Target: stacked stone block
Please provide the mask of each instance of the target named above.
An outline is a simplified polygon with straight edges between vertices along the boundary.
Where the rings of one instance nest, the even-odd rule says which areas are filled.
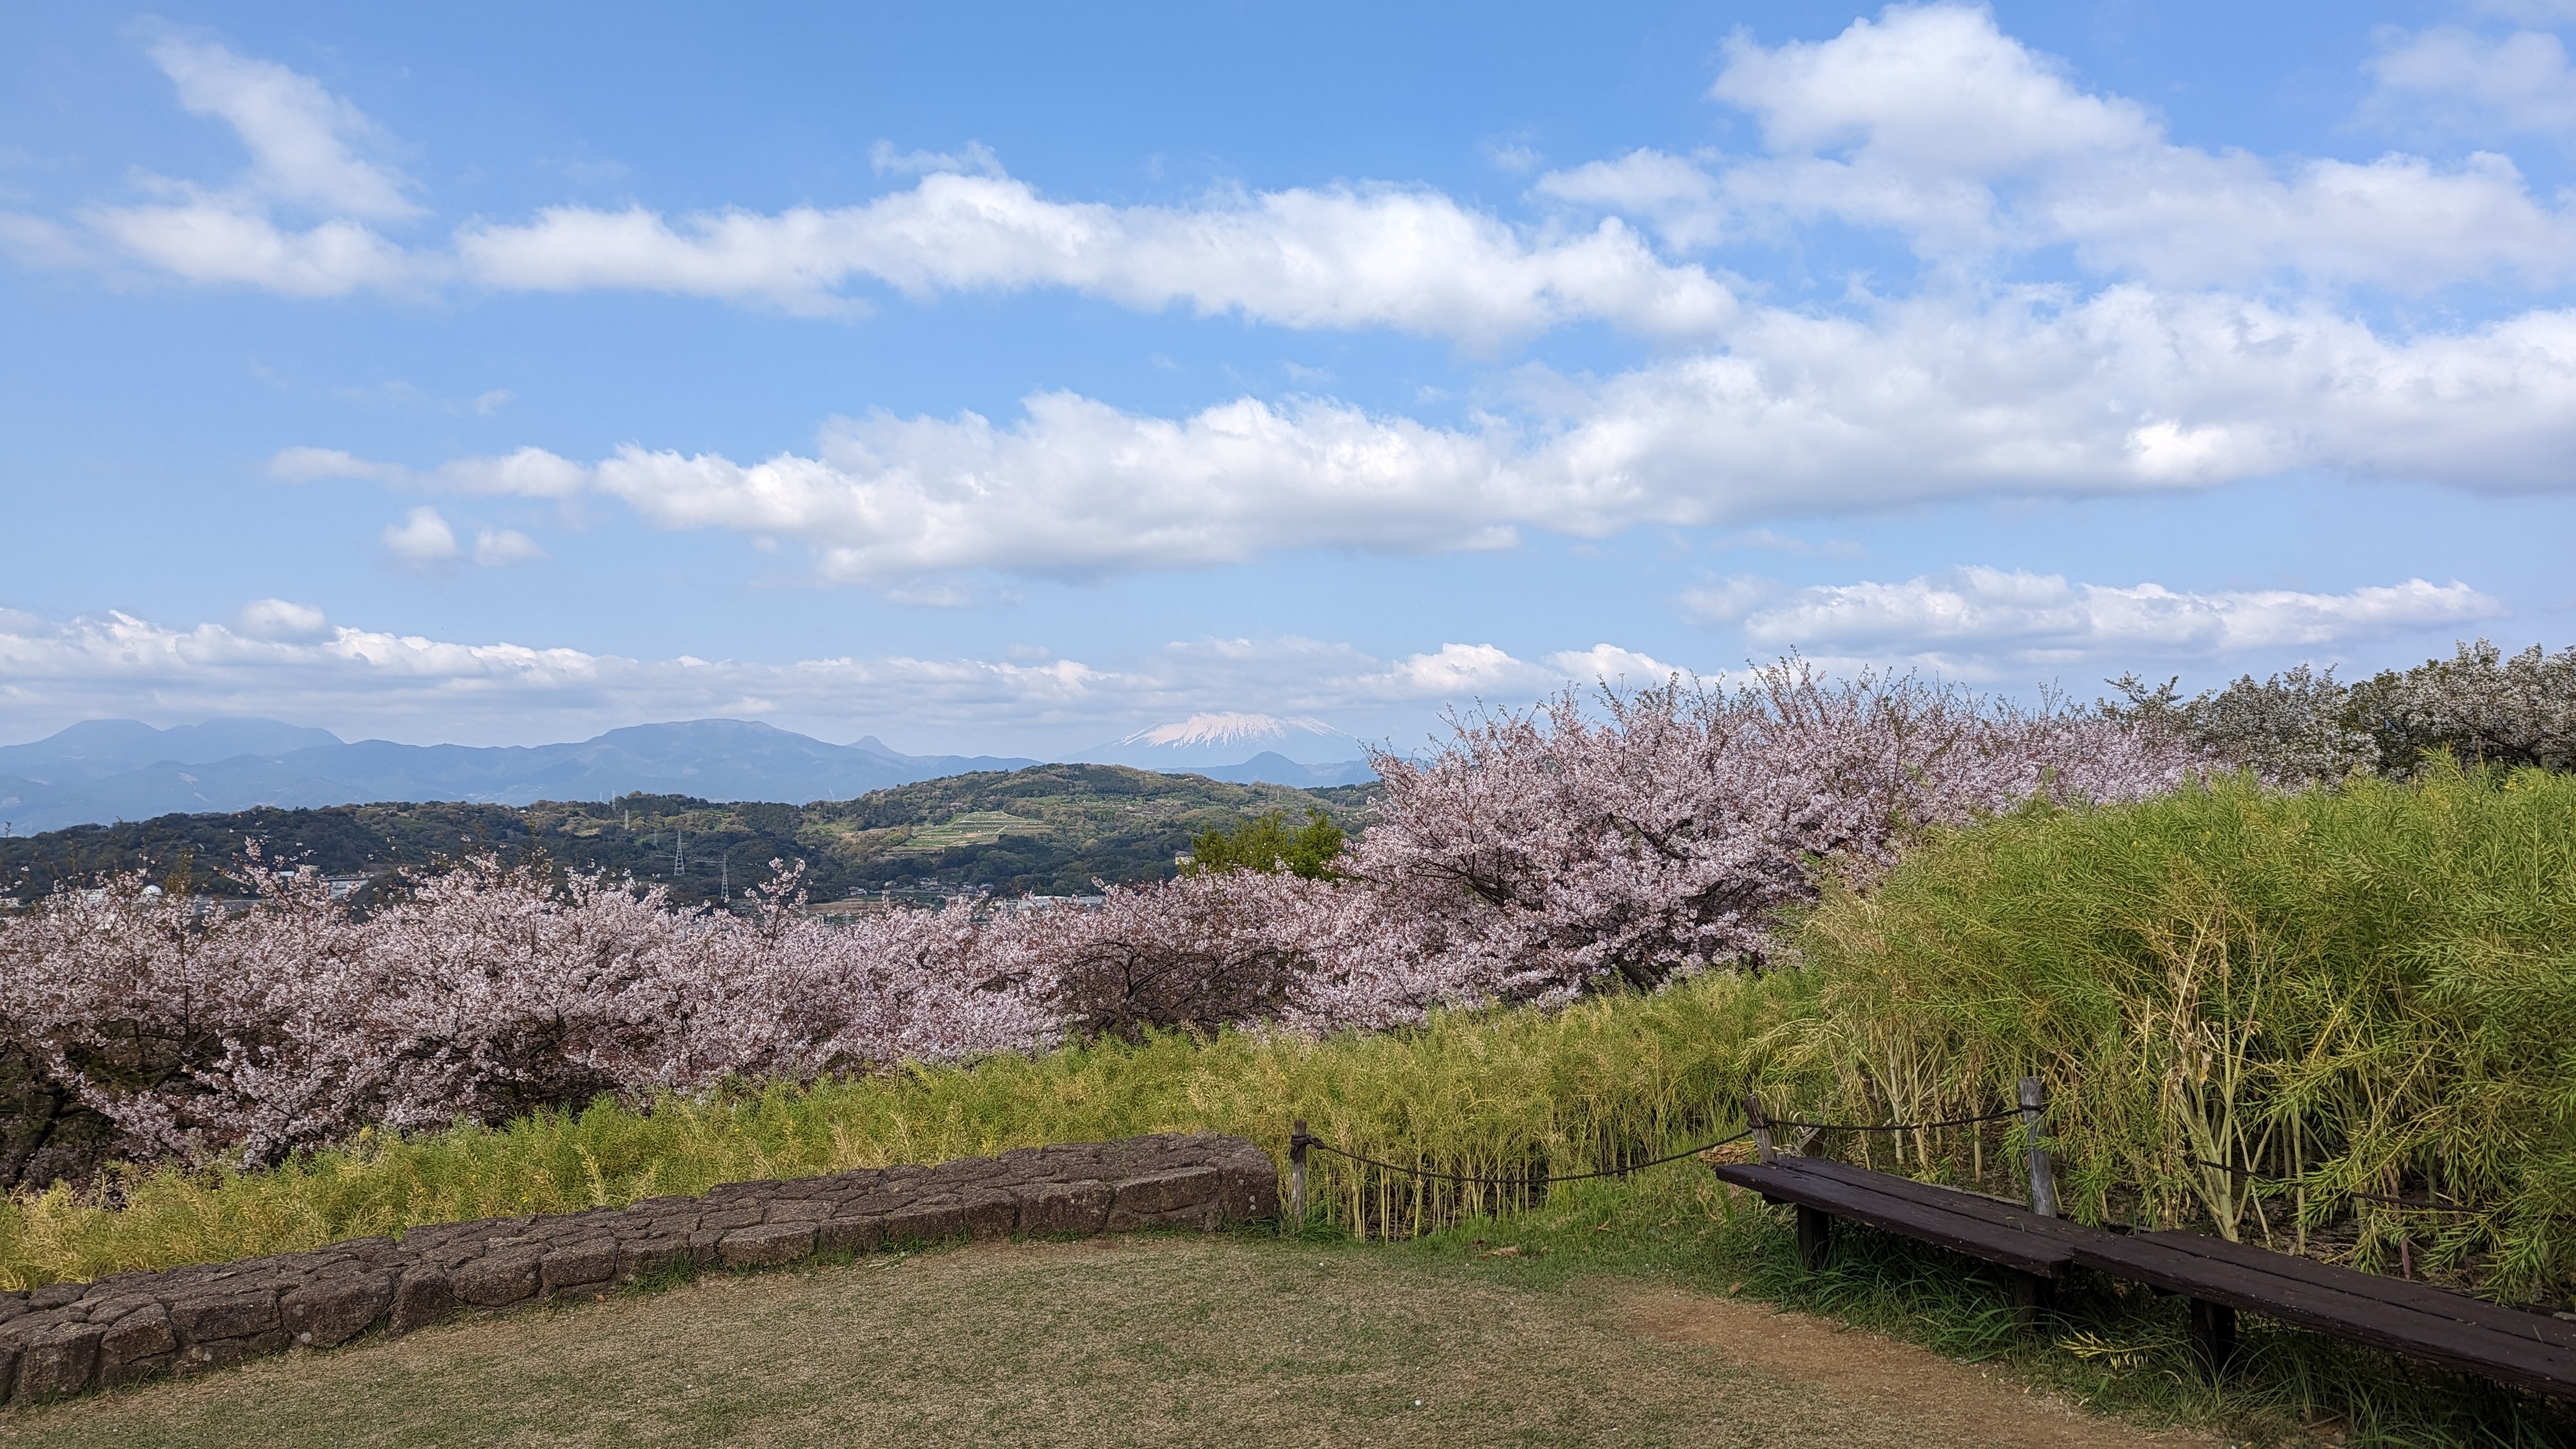
[[[1060,1237],[1259,1220],[1276,1212],[1276,1170],[1262,1150],[1240,1137],[1199,1134],[1022,1149],[994,1157],[719,1186],[703,1196],[655,1198],[617,1209],[424,1226],[395,1239],[361,1238],[302,1253],[106,1278],[0,1296],[0,1403],[38,1402],[161,1374],[195,1372],[254,1355],[335,1346],[375,1327],[401,1334],[464,1307],[494,1308],[592,1292],[647,1276],[703,1266],[746,1268],[793,1263],[821,1253],[867,1253],[901,1245],[1013,1236]]]

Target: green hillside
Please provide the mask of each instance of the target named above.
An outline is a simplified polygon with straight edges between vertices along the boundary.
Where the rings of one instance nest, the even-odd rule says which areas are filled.
[[[464,854],[495,850],[514,860],[537,854],[560,865],[614,871],[669,885],[683,902],[707,902],[766,877],[771,859],[804,860],[810,892],[817,902],[880,892],[919,900],[979,889],[997,894],[1086,892],[1095,878],[1117,883],[1168,877],[1191,835],[1279,809],[1295,820],[1321,808],[1349,830],[1363,824],[1368,787],[1306,791],[1283,786],[1233,784],[1111,766],[1067,764],[955,776],[802,807],[763,803],[713,803],[684,796],[632,795],[610,802],[543,802],[523,807],[443,803],[387,804],[173,816],[0,840],[0,895],[32,901],[60,882],[78,885],[108,871],[147,869],[174,888],[237,894],[239,887],[215,875],[254,840],[274,859],[309,863],[328,876],[369,875],[391,866],[433,867]]]

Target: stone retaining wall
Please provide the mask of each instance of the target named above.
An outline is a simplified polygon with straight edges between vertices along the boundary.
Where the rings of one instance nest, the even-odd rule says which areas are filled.
[[[378,1326],[400,1334],[465,1306],[497,1307],[604,1289],[649,1274],[703,1265],[745,1267],[787,1264],[824,1252],[869,1252],[893,1245],[1013,1236],[1079,1236],[1155,1227],[1201,1227],[1270,1217],[1277,1209],[1275,1165],[1248,1139],[1203,1133],[1037,1148],[940,1164],[857,1170],[824,1177],[727,1184],[698,1197],[659,1197],[617,1209],[417,1227],[397,1240],[367,1237],[306,1252],[0,1294],[0,1402],[37,1402],[161,1374],[195,1372],[249,1356],[336,1345]]]

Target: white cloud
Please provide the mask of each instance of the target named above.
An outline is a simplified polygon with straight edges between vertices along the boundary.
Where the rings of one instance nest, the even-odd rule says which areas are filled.
[[[346,734],[468,742],[569,738],[641,720],[753,715],[838,740],[877,730],[934,741],[937,748],[1071,749],[1189,714],[1256,711],[1290,717],[1428,725],[1437,705],[1479,696],[1516,705],[1569,683],[1590,684],[1607,661],[1633,675],[1654,662],[1610,644],[1532,664],[1491,645],[1444,644],[1439,650],[1386,660],[1344,644],[1299,638],[1183,640],[1102,666],[1025,650],[1008,659],[831,656],[779,662],[684,657],[651,660],[508,642],[473,644],[323,623],[317,610],[270,599],[246,608],[242,625],[174,628],[122,613],[55,621],[0,609],[0,737],[24,737],[86,716],[149,714],[170,719],[245,712],[322,723]]]
[[[396,169],[360,157],[358,148],[382,143],[371,121],[350,102],[330,94],[316,81],[273,62],[240,56],[220,45],[172,38],[153,44],[149,54],[175,84],[181,105],[192,113],[221,118],[235,129],[254,160],[247,187],[262,197],[301,205],[327,215],[375,219],[398,219],[418,214],[421,209],[404,194],[409,183]]]
[[[423,212],[405,193],[410,183],[396,170],[359,153],[382,142],[371,122],[352,103],[328,93],[317,81],[272,62],[241,56],[220,45],[170,37],[152,46],[151,55],[173,82],[183,108],[230,124],[252,157],[249,172],[228,188],[142,176],[141,185],[172,199],[133,206],[95,206],[82,211],[80,219],[132,258],[193,282],[252,286],[296,296],[339,296],[362,289],[407,289],[438,270],[438,263],[408,251],[374,231],[368,223],[407,220]],[[279,223],[273,212],[282,205],[320,218],[302,229]]]
[[[2458,27],[2446,26],[2413,33],[2392,29],[2381,34],[2381,49],[2364,66],[2378,84],[2363,113],[2382,123],[2419,122],[2475,134],[2526,132],[2567,135],[2576,132],[2576,74],[2558,35],[2524,30],[2493,41]]]
[[[1659,685],[1676,674],[1688,675],[1691,671],[1617,645],[1602,643],[1582,651],[1563,651],[1547,655],[1548,665],[1570,680],[1580,683],[1606,684],[1615,688]]]
[[[213,46],[168,42],[156,50],[191,108],[231,121],[254,156],[250,176],[232,189],[160,182],[175,200],[82,214],[128,256],[182,277],[314,295],[432,286],[455,278],[498,290],[642,289],[843,316],[867,310],[869,285],[914,297],[1061,287],[1145,311],[1180,308],[1295,328],[1393,329],[1487,348],[1573,322],[1600,321],[1647,336],[1725,340],[1746,316],[1734,287],[1703,265],[1658,255],[1638,226],[1678,248],[1796,239],[1800,227],[1827,220],[1896,231],[1944,274],[2001,275],[2026,255],[2066,246],[2093,272],[2185,286],[2367,282],[2415,291],[2502,277],[2550,287],[2576,277],[2576,218],[2563,200],[2537,198],[2508,157],[2483,151],[2451,165],[2396,153],[2367,162],[2271,157],[2173,144],[2150,108],[2080,87],[2063,66],[2004,33],[1984,8],[1897,5],[1826,40],[1765,47],[1742,33],[1729,42],[1712,97],[1753,116],[1765,151],[1752,157],[1684,157],[1648,148],[1540,176],[1530,194],[1559,210],[1554,221],[1521,225],[1426,188],[1388,185],[1225,191],[1179,206],[1125,206],[1047,198],[976,143],[954,154],[871,148],[880,173],[920,173],[915,185],[859,204],[672,214],[563,205],[518,221],[469,222],[444,250],[401,248],[371,228],[416,214],[401,174],[360,154],[374,128],[311,78]],[[2548,125],[2570,105],[2564,49],[2536,31],[2495,43],[2443,29],[2391,43],[2374,62],[2384,92],[2477,105],[2520,126]],[[64,250],[38,218],[13,218],[0,239],[37,258]],[[275,205],[311,207],[323,220],[299,231],[270,216]],[[1603,213],[1586,226],[1565,215],[1576,206]]]
[[[436,508],[421,506],[411,509],[403,522],[386,527],[381,534],[382,541],[398,560],[413,566],[430,566],[451,561],[459,556],[460,549],[453,530]]]
[[[506,455],[455,460],[423,474],[397,464],[364,460],[343,450],[302,446],[283,449],[266,464],[269,475],[283,481],[362,480],[424,491],[473,495],[563,499],[577,495],[589,482],[588,471],[540,448],[524,447]]]
[[[949,153],[925,151],[898,152],[890,141],[881,139],[871,144],[869,155],[872,169],[879,174],[895,173],[916,175],[937,172],[999,176],[1005,174],[997,155],[981,142],[970,140],[960,153]]]
[[[1730,597],[1751,603],[1737,617],[1745,643],[1762,652],[1796,650],[1829,659],[1898,660],[1976,677],[2006,664],[2052,666],[2080,661],[2229,656],[2254,651],[2312,649],[2492,618],[2505,612],[2502,602],[2460,582],[2439,586],[2420,579],[2335,593],[2270,590],[2186,592],[2147,582],[2131,587],[2071,583],[2062,576],[1968,567],[1894,583],[1866,582],[1785,591],[1747,589]],[[1702,616],[1718,623],[1724,611]]]
[[[302,482],[336,479],[401,483],[411,478],[410,471],[397,465],[367,461],[343,450],[306,446],[286,448],[270,458],[266,470],[271,477],[287,482]]]
[[[423,269],[412,255],[360,223],[335,218],[301,230],[279,226],[258,198],[182,187],[183,200],[173,205],[90,208],[82,218],[136,259],[192,282],[252,286],[292,296],[331,297],[369,289],[401,290],[417,281]]]
[[[1049,199],[1007,173],[979,142],[956,154],[870,149],[877,172],[921,174],[915,186],[861,204],[766,214],[735,210],[670,217],[644,208],[549,207],[524,223],[470,222],[445,250],[403,248],[373,226],[420,215],[399,172],[359,155],[376,130],[355,107],[298,73],[215,46],[168,40],[153,50],[190,110],[229,121],[253,156],[250,173],[231,188],[145,178],[169,201],[88,208],[80,218],[128,257],[192,282],[257,286],[305,297],[423,288],[457,277],[501,291],[650,290],[847,316],[868,308],[849,288],[874,283],[912,296],[1065,287],[1146,311],[1176,307],[1299,328],[1386,328],[1489,346],[1571,321],[1600,320],[1650,335],[1705,336],[1734,310],[1733,294],[1698,265],[1666,263],[1618,217],[1581,229],[1519,227],[1432,190],[1381,185],[1217,194],[1189,207],[1127,207]],[[78,253],[51,222],[12,216],[0,240],[29,259],[62,261]],[[279,205],[308,209],[322,219],[300,230],[275,219]]]
[[[82,237],[73,230],[49,219],[18,213],[0,212],[0,249],[23,266],[36,269],[70,268],[85,265],[92,259]]]
[[[1433,652],[1416,654],[1396,662],[1393,668],[1378,676],[1394,692],[1421,698],[1455,698],[1525,691],[1545,677],[1539,670],[1494,646],[1450,643]]]
[[[1147,311],[1177,306],[1297,328],[1386,328],[1488,345],[1574,320],[1600,319],[1653,335],[1705,335],[1733,313],[1733,295],[1697,265],[1668,265],[1617,217],[1584,231],[1530,233],[1433,191],[1392,187],[1305,189],[1217,196],[1196,207],[1123,207],[1049,200],[1015,177],[939,172],[877,201],[835,209],[797,208],[773,215],[737,211],[672,218],[644,209],[547,208],[531,223],[470,225],[456,239],[465,274],[485,286],[510,290],[640,289],[770,303],[808,312],[845,310],[848,284],[873,280],[911,296],[1064,287]]]
[[[1758,607],[1780,593],[1783,588],[1776,581],[1758,576],[1738,575],[1717,580],[1682,592],[1676,600],[1685,619],[1711,627],[1733,625],[1743,620]]]
[[[641,720],[754,716],[836,740],[888,731],[948,748],[1052,753],[1192,714],[1250,711],[1323,720],[1366,739],[1385,726],[1426,727],[1438,706],[1479,700],[1509,708],[1567,687],[1652,685],[1688,669],[1609,642],[1528,660],[1490,643],[1453,642],[1411,654],[1382,658],[1344,643],[1295,637],[1187,639],[1098,664],[1020,648],[998,660],[885,655],[767,661],[693,658],[638,659],[562,646],[461,642],[327,623],[319,610],[278,599],[247,605],[238,624],[174,628],[123,613],[55,620],[0,609],[0,737],[27,738],[82,717],[147,714],[166,719],[252,713],[323,724],[353,738],[367,734],[468,743],[573,738]],[[2062,578],[1967,568],[1933,578],[1781,592],[1744,622],[1745,641],[1760,652],[1797,647],[1828,661],[1917,663],[1963,677],[2051,675],[2079,663],[2207,657],[2242,650],[2324,650],[2346,642],[2493,617],[2501,606],[2465,585],[2415,581],[2336,594],[2279,590],[2206,593],[2070,584]]]
[[[127,257],[192,282],[249,285],[304,297],[425,288],[456,276],[499,290],[638,289],[752,302],[823,315],[866,311],[849,287],[872,282],[920,299],[940,293],[1070,288],[1147,311],[1178,307],[1300,328],[1388,328],[1489,346],[1571,321],[1598,319],[1652,335],[1706,335],[1733,310],[1733,295],[1698,266],[1667,264],[1617,217],[1586,229],[1519,227],[1428,189],[1382,186],[1221,193],[1189,207],[1129,207],[1051,200],[1010,175],[980,142],[956,154],[870,149],[877,172],[921,174],[915,186],[858,205],[763,214],[737,210],[672,217],[642,208],[549,207],[525,223],[471,222],[442,250],[403,248],[374,228],[421,215],[400,172],[360,154],[381,139],[365,115],[306,75],[214,45],[172,39],[152,50],[189,110],[228,121],[253,157],[249,174],[228,188],[145,177],[162,202],[86,208],[80,219]],[[38,217],[2,217],[0,243],[29,260],[50,265],[80,258],[61,228]],[[281,205],[318,216],[308,228],[279,223]]]
[[[252,639],[282,641],[309,639],[319,636],[327,625],[326,615],[320,609],[277,598],[264,598],[248,604],[240,611],[238,627],[242,634]]]
[[[379,537],[398,562],[412,568],[433,569],[470,556],[473,562],[488,569],[543,561],[551,555],[532,538],[516,529],[485,527],[477,530],[470,552],[461,544],[455,529],[436,508],[424,505],[412,508],[402,522],[387,526]]]
[[[990,568],[1065,575],[1236,562],[1276,548],[1347,546],[1399,551],[1488,547],[1512,541],[1493,519],[1508,510],[1493,486],[1502,450],[1487,439],[1317,401],[1277,407],[1247,398],[1174,421],[1130,414],[1066,393],[1028,398],[1024,420],[1006,430],[971,412],[949,420],[878,415],[833,423],[815,459],[785,455],[743,468],[720,458],[627,450],[597,466],[595,487],[667,527],[720,527],[798,536],[817,546],[822,570],[834,579],[865,580],[923,571]]]
[[[2216,295],[2115,287],[2077,303],[2040,289],[2006,298],[1929,296],[1841,319],[1767,309],[1746,322],[1726,354],[1687,354],[1595,381],[1537,378],[1524,414],[1450,429],[1325,401],[1233,401],[1175,420],[1131,413],[1067,393],[1032,395],[1017,421],[877,415],[831,423],[814,455],[781,454],[757,463],[633,446],[587,466],[536,450],[455,462],[421,477],[421,486],[558,498],[584,492],[622,500],[657,525],[803,541],[826,577],[861,583],[972,569],[1080,576],[1228,563],[1288,549],[1343,548],[1403,552],[1507,546],[1529,526],[1594,538],[1642,524],[1720,524],[1986,495],[2077,496],[2197,488],[2300,470],[2487,489],[2564,490],[2576,482],[2576,312],[2534,312],[2466,332],[2394,340],[2317,306],[2295,310]],[[272,464],[279,473],[388,477],[385,466],[299,449]]]
[[[514,529],[487,529],[478,530],[473,552],[474,562],[484,567],[503,567],[545,560],[551,555],[527,535]]]
[[[1545,198],[1649,219],[1670,244],[1687,249],[1712,245],[1723,239],[1722,206],[1717,179],[1692,160],[1642,147],[1614,160],[1596,161],[1544,175],[1533,184],[1532,192]]]
[[[2060,65],[2002,32],[1982,7],[1896,6],[1827,40],[1766,47],[1739,33],[1711,95],[1755,117],[1768,155],[1703,164],[1648,149],[1540,178],[1537,194],[1646,217],[1680,246],[1722,238],[1790,241],[1803,224],[1826,219],[1898,232],[1924,259],[1946,267],[1992,267],[2043,249],[2070,245],[2089,270],[2188,286],[2252,284],[2286,274],[2329,284],[2367,282],[2415,291],[2504,275],[2551,286],[2576,276],[2576,215],[2535,197],[2509,158],[2482,151],[2451,167],[2397,153],[2368,162],[2265,157],[2174,145],[2153,113],[2132,99],[2083,91]],[[2551,84],[2536,40],[2529,56],[2486,53],[2521,67],[2478,83],[2510,89],[2527,111]]]
[[[469,494],[546,498],[569,498],[579,491],[584,480],[581,471],[541,448],[524,447],[501,457],[467,459],[443,465],[423,480],[424,487]]]

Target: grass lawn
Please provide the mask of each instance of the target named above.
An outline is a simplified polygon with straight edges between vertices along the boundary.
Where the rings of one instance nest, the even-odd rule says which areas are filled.
[[[490,1316],[37,1410],[0,1412],[0,1444],[615,1443],[1435,1443],[2087,1445],[2258,1443],[2553,1445],[2576,1442],[2576,1419],[2500,1390],[2248,1319],[2242,1372],[2220,1393],[2190,1367],[2179,1300],[2080,1291],[2041,1333],[2016,1333],[2006,1285],[1963,1260],[1859,1231],[1841,1236],[1826,1274],[1800,1272],[1783,1218],[1684,1162],[1625,1181],[1566,1184],[1542,1209],[1391,1244],[1241,1233],[966,1248],[624,1290],[597,1301]]]
[[[0,1418],[0,1442],[73,1445],[196,1444],[1394,1444],[2031,1445],[2119,1446],[2187,1442],[2080,1415],[2008,1381],[1909,1345],[1652,1277],[1550,1271],[1541,1259],[1472,1259],[1345,1243],[1303,1245],[1261,1236],[992,1245],[763,1275],[711,1275],[668,1290],[480,1319]]]

